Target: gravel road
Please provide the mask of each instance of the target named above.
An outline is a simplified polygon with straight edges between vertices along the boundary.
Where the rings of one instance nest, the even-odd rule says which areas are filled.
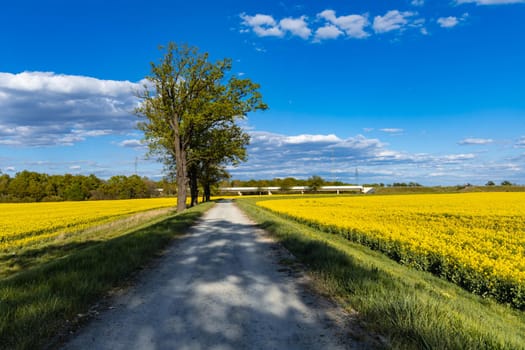
[[[288,253],[260,230],[231,202],[220,202],[208,211],[199,222],[188,234],[174,243],[155,266],[141,274],[136,285],[112,301],[112,306],[102,312],[82,329],[65,345],[64,349],[182,349],[186,350],[271,349],[346,349],[355,347],[344,334],[344,316],[333,304],[314,294],[305,285],[306,277],[281,262],[290,260]]]

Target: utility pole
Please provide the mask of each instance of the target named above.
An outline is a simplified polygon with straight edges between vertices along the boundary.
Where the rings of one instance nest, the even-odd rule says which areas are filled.
[[[331,175],[332,177],[334,182],[335,182],[337,177],[336,177],[335,173],[334,162],[334,152],[332,149],[331,162],[331,171],[330,169]]]
[[[356,166],[355,171],[355,177],[356,185],[359,185],[359,178],[358,169]]]
[[[137,174],[137,169],[138,161],[138,157],[135,157],[134,168],[134,172],[136,176]]]

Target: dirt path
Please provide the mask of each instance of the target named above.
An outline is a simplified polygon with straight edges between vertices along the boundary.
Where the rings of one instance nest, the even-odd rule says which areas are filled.
[[[190,350],[218,349],[344,349],[353,347],[333,320],[341,314],[334,310],[333,305],[308,291],[303,285],[305,279],[278,262],[286,256],[282,249],[254,227],[253,223],[232,203],[222,202],[211,209],[188,235],[176,242],[155,268],[144,273],[138,284],[121,297],[116,298],[112,307],[93,320],[66,345],[66,349],[180,349]]]

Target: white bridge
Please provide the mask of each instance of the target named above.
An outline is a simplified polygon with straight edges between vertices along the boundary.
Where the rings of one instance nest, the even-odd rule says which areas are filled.
[[[315,190],[307,186],[294,186],[282,190],[281,187],[225,187],[219,188],[219,191],[223,193],[237,193],[240,197],[244,193],[252,193],[265,192],[270,195],[274,192],[298,192],[302,194],[305,192],[311,192]],[[338,194],[341,192],[358,192],[367,194],[376,192],[373,187],[356,186],[321,186],[316,189],[316,191],[321,192],[335,192]]]

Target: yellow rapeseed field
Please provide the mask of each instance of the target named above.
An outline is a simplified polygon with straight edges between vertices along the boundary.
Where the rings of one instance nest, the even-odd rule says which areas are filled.
[[[489,295],[504,303],[509,303],[519,308],[525,308],[525,193],[470,193],[464,194],[393,195],[389,196],[312,198],[262,201],[258,205],[318,227],[329,232],[339,233],[349,239],[382,251],[397,261],[439,275],[481,295]]]
[[[93,226],[114,220],[127,215],[152,209],[176,206],[176,198],[156,198],[154,199],[116,200],[71,202],[35,203],[24,203],[16,204],[0,203],[0,253],[9,253],[28,246],[46,242],[61,235],[84,230]]]

